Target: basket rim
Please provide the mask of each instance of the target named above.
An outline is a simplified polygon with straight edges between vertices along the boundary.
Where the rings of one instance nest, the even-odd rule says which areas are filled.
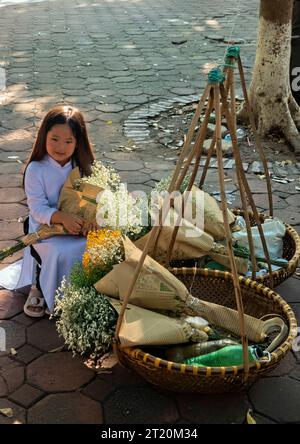
[[[283,298],[279,294],[262,284],[239,275],[240,284],[245,287],[251,287],[259,294],[273,300],[280,305],[288,320],[289,324],[289,334],[285,341],[275,350],[270,354],[271,358],[270,361],[255,361],[249,364],[249,374],[272,366],[277,362],[281,360],[292,347],[293,342],[297,335],[297,321],[293,311]],[[122,348],[118,347],[118,353],[124,353],[134,358],[141,359],[144,364],[150,363],[156,368],[162,368],[179,373],[191,374],[195,376],[200,375],[208,377],[214,375],[224,376],[230,374],[236,375],[244,371],[244,365],[237,366],[217,367],[202,366],[183,364],[165,360],[154,356],[149,353],[145,353],[140,347],[135,346],[133,347],[126,347]],[[225,272],[217,270],[190,268],[181,267],[183,268],[172,268],[174,275],[186,274],[197,275],[204,277],[215,277],[226,280],[232,280],[232,276],[230,272]]]
[[[283,268],[272,272],[272,277],[276,280],[275,285],[276,286],[293,275],[296,270],[298,263],[300,259],[300,237],[296,230],[290,225],[284,222],[286,229],[286,233],[294,243],[295,247],[295,252],[292,258],[288,262],[287,268]],[[256,276],[255,281],[260,283],[269,284],[270,272],[262,276]],[[244,214],[244,210],[237,208],[232,210],[235,215]],[[274,219],[271,217],[263,213],[259,213],[259,215],[264,221],[267,219]],[[169,266],[168,270],[172,272],[176,267]],[[248,211],[249,215],[253,217],[253,212]],[[206,270],[204,267],[202,270]]]

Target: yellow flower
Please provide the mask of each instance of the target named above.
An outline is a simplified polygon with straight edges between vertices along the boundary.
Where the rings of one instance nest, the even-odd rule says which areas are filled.
[[[120,262],[124,259],[124,253],[123,249],[122,236],[120,230],[112,230],[105,228],[89,232],[87,238],[86,251],[84,252],[82,261],[83,267],[86,273],[90,273],[95,269],[102,269],[104,270]]]

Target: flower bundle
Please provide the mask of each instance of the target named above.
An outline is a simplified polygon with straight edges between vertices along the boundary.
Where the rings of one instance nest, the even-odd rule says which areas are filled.
[[[100,295],[93,287],[88,288],[86,287],[81,288],[64,278],[56,294],[54,315],[59,316],[56,325],[58,332],[64,339],[68,347],[75,353],[91,355],[95,357],[102,355],[108,351],[113,340],[115,327],[117,316],[116,312],[104,295]]]
[[[90,276],[95,273],[104,275],[112,269],[113,265],[120,263],[124,260],[124,250],[121,232],[118,230],[112,230],[105,228],[103,228],[96,231],[89,232],[87,239],[86,249],[83,255],[82,262],[83,268],[86,274]]]
[[[166,191],[168,191],[168,189],[171,183],[172,177],[170,176],[166,176],[168,177],[163,178],[156,184],[154,188],[154,192],[158,193],[162,193]],[[188,175],[186,175],[182,182],[181,186],[179,191],[182,193],[187,189],[191,176],[189,173]]]
[[[96,282],[112,270],[113,266],[123,261],[125,257],[121,231],[103,228],[88,233],[86,248],[82,258],[82,263],[75,264],[68,279],[64,279],[56,294],[54,314],[60,317],[56,324],[59,333],[64,339],[69,348],[75,353],[90,355],[91,359],[95,360],[108,351],[112,343],[117,316],[115,310],[103,294],[99,294],[93,286]]]
[[[145,234],[149,229],[148,204],[148,200],[138,194],[128,192],[126,185],[121,183],[119,174],[111,167],[104,166],[100,161],[94,161],[92,168],[92,174],[88,177],[84,177],[75,181],[74,185],[77,190],[83,190],[82,199],[87,201],[91,204],[96,206],[95,210],[97,222],[99,226],[121,231],[123,235],[127,235],[133,240]],[[88,186],[98,188],[100,192],[96,195],[85,193],[84,190],[88,190]]]
[[[80,186],[82,184],[87,184],[94,185],[103,189],[115,191],[119,189],[120,183],[120,176],[112,167],[106,166],[100,161],[95,160],[92,167],[91,175],[87,177],[83,177],[78,183],[77,181],[77,186]]]
[[[233,247],[234,252],[235,256],[242,258],[251,259],[250,251],[247,247],[239,245],[239,244],[240,243],[236,242]],[[270,263],[273,265],[278,266],[285,269],[288,267],[288,262],[284,259],[279,259],[281,258],[276,259],[270,258]],[[263,264],[267,263],[267,259],[265,257],[257,256],[256,254],[255,258],[259,263],[263,263]]]
[[[51,237],[54,235],[62,235],[67,233],[63,226],[59,224],[55,224],[50,227],[47,225],[42,225],[40,229],[36,232],[28,234],[22,237],[16,244],[11,247],[3,248],[5,249],[0,250],[0,262],[6,258],[21,250],[30,245],[33,245],[41,239],[46,239]]]
[[[98,204],[97,209],[97,222],[100,227],[108,227],[112,229],[117,229],[121,231],[123,235],[127,235],[130,239],[134,240],[146,233],[145,232],[149,231],[149,223],[148,200],[138,194],[130,193],[128,191],[125,184],[121,184],[115,192],[105,191],[99,195],[97,200]]]

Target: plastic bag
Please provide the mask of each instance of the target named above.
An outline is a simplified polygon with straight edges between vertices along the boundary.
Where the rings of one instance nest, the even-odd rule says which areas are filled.
[[[264,233],[270,257],[273,259],[282,258],[283,254],[283,238],[286,232],[286,228],[284,224],[280,220],[276,219],[266,219],[262,226]],[[255,251],[255,256],[265,257],[264,252],[259,232],[257,226],[251,228],[252,233]],[[233,234],[234,239],[238,241],[240,245],[249,248],[248,238],[246,230],[242,230],[234,233]]]

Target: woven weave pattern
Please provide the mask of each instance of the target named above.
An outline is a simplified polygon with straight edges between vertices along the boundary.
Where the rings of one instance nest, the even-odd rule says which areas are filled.
[[[200,367],[173,363],[150,355],[137,348],[129,348],[118,351],[120,360],[127,366],[133,369],[149,382],[163,389],[183,393],[218,393],[242,390],[252,385],[257,379],[277,366],[291,348],[293,341],[297,335],[297,323],[293,312],[287,303],[275,292],[254,281],[240,277],[240,281],[245,313],[258,318],[268,314],[277,314],[283,317],[289,328],[289,334],[284,343],[271,354],[271,361],[262,363],[255,362],[250,365],[249,377],[247,381],[244,380],[243,366],[233,367]],[[193,296],[212,302],[236,309],[234,291],[231,274],[217,271],[193,269],[187,268],[185,269],[173,269],[174,274],[190,289]]]

